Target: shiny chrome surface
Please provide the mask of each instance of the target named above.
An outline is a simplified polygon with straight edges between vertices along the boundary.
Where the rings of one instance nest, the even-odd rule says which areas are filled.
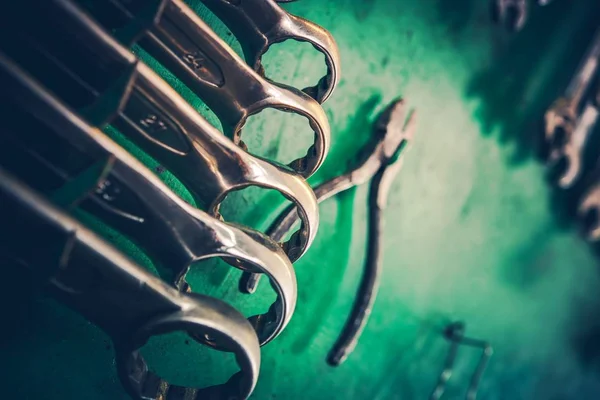
[[[19,268],[28,268],[32,273],[32,280],[46,284],[49,291],[56,299],[78,312],[107,333],[114,342],[119,379],[133,399],[166,400],[224,398],[246,399],[252,392],[257,382],[260,366],[260,349],[253,327],[234,308],[219,300],[198,294],[191,295],[179,292],[134,263],[100,238],[30,189],[0,169],[0,218],[4,229],[10,229],[12,235],[3,235],[0,244],[4,255],[15,261],[14,265]],[[232,376],[226,383],[205,388],[189,388],[172,385],[149,370],[139,350],[151,336],[181,330],[202,337],[209,337],[215,347],[235,354],[240,371]]]
[[[416,112],[410,112],[408,118],[404,101],[400,99],[391,103],[381,115],[375,125],[372,139],[361,152],[362,158],[354,168],[315,187],[315,192],[319,203],[353,187],[370,182],[367,254],[364,271],[352,311],[343,329],[328,356],[327,361],[331,366],[337,366],[344,362],[354,349],[367,322],[378,291],[383,259],[382,243],[383,225],[383,211],[386,207],[390,187],[395,177],[401,168],[407,145],[411,142],[416,130]],[[269,234],[276,238],[284,236],[293,226],[297,219],[297,212],[291,207],[284,211],[269,229]],[[260,276],[244,273],[240,286],[248,293],[255,292]]]
[[[297,114],[306,118],[314,135],[314,142],[304,156],[289,163],[290,167],[305,177],[312,175],[322,164],[329,150],[330,142],[330,127],[326,116],[320,104],[309,96],[295,88],[271,82],[260,75],[247,65],[193,10],[180,0],[163,0],[159,3],[142,3],[138,0],[125,3],[120,0],[104,0],[91,7],[107,29],[111,29],[119,40],[128,45],[137,42],[154,57],[170,70],[205,102],[219,118],[225,132],[235,143],[245,147],[241,140],[241,130],[249,117],[269,108]],[[116,26],[110,22],[113,18],[102,18],[102,14],[120,13],[124,21]]]
[[[88,54],[97,64],[87,62],[83,71],[80,61],[76,59],[62,66],[63,73],[51,75],[53,79],[45,79],[43,84],[53,86],[55,77],[63,83],[55,90],[68,93],[76,86],[82,94],[66,104],[79,107],[89,122],[97,126],[112,123],[143,149],[176,175],[193,194],[197,203],[213,215],[220,217],[219,207],[229,193],[252,186],[276,190],[298,207],[302,221],[301,227],[282,246],[292,263],[300,258],[310,246],[316,234],[319,220],[316,200],[308,184],[297,174],[287,168],[251,155],[235,145],[202,117],[173,89],[155,73],[138,60],[89,17],[69,1],[55,0],[47,3],[49,18],[62,21],[60,30],[65,42],[76,33],[81,42],[61,46],[64,50],[76,54]],[[42,30],[33,25],[26,25],[24,34],[31,41],[43,41]],[[32,70],[41,65],[49,72],[56,65],[45,59],[27,67]],[[111,85],[98,85],[96,77],[105,75],[113,77]],[[79,97],[94,100],[83,104]],[[35,46],[30,46],[31,52],[35,53]]]
[[[184,278],[192,263],[206,258],[219,256],[236,260],[239,267],[249,271],[267,273],[278,296],[276,301],[267,313],[253,318],[262,345],[269,342],[285,328],[294,311],[297,295],[295,274],[291,263],[281,248],[266,236],[248,229],[227,224],[190,205],[178,197],[156,176],[132,156],[97,129],[92,128],[5,57],[0,55],[0,79],[3,89],[1,94],[4,110],[9,109],[4,129],[6,136],[13,138],[13,142],[21,145],[56,172],[54,178],[61,186],[50,194],[65,207],[79,206],[99,218],[136,242],[162,267],[170,272],[169,279],[182,290],[185,286]],[[64,154],[77,154],[85,162],[86,168],[72,168]],[[57,145],[62,138],[65,151],[46,152],[46,143]],[[19,129],[24,119],[37,120],[37,129]]]
[[[201,0],[206,6],[220,18],[235,35],[241,44],[248,64],[264,77],[265,72],[262,62],[262,57],[273,44],[280,43],[290,39],[309,43],[324,55],[327,68],[327,75],[321,78],[317,84],[302,90],[320,103],[326,102],[339,82],[340,72],[340,57],[338,48],[333,37],[328,31],[308,20],[291,14],[286,11],[277,4],[282,1],[266,0],[246,0],[234,2],[223,0]]]
[[[196,200],[205,206],[210,214],[220,217],[220,206],[229,193],[252,186],[276,190],[299,208],[302,224],[289,240],[280,244],[292,262],[298,260],[312,244],[318,228],[319,220],[317,201],[309,185],[298,175],[284,167],[250,155],[223,136],[203,118],[167,84],[144,64],[138,63],[136,69],[137,73],[130,97],[126,102],[114,124],[176,175],[192,193]],[[167,133],[171,139],[177,137],[181,148],[173,148],[160,139]],[[162,122],[167,128],[160,128]],[[150,126],[144,122],[151,120]]]

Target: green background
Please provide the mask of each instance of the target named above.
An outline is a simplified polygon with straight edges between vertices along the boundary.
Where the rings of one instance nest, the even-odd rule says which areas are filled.
[[[341,194],[321,205],[321,225],[316,241],[305,257],[296,264],[299,296],[296,312],[288,328],[274,342],[264,347],[260,379],[253,399],[427,399],[437,380],[449,345],[439,332],[448,321],[464,320],[469,336],[490,341],[495,351],[481,383],[479,399],[600,399],[599,363],[600,351],[600,284],[594,252],[578,235],[572,219],[574,200],[580,188],[564,194],[550,188],[536,151],[543,112],[565,85],[600,20],[600,3],[596,0],[556,0],[550,6],[533,8],[527,27],[514,36],[491,23],[488,0],[301,0],[285,8],[327,28],[337,39],[342,58],[342,79],[332,98],[324,105],[332,127],[332,149],[326,162],[310,182],[315,184],[344,171],[371,134],[370,126],[379,111],[396,96],[403,96],[418,113],[418,130],[393,189],[385,216],[385,256],[382,286],[371,318],[356,350],[340,368],[329,368],[324,359],[346,320],[357,288],[365,256],[367,187]],[[0,384],[3,399],[127,399],[116,377],[110,338],[79,316],[42,295],[35,285],[7,274],[1,285]],[[178,384],[198,384],[225,380],[235,368],[232,358],[203,348],[180,334],[152,340],[144,350],[153,368]],[[311,136],[303,119],[271,110],[251,119],[243,137],[255,153],[287,162],[300,153]],[[254,297],[237,293],[239,272],[216,260],[195,266],[188,276],[193,290],[229,300],[247,315],[266,309],[274,296],[265,280]],[[302,87],[317,80],[325,70],[321,55],[305,44],[286,43],[273,47],[266,56],[267,73],[276,80]],[[277,194],[247,189],[227,200],[224,217],[263,229],[284,205]],[[480,351],[461,347],[444,399],[463,399]],[[142,264],[153,269],[151,262],[133,244],[84,215],[79,215]],[[216,119],[196,97],[140,50],[134,49],[216,125]],[[214,16],[194,1],[189,3],[237,50],[240,46]],[[158,165],[111,129],[106,131],[154,169]],[[165,181],[191,202],[190,196],[168,172],[158,172]]]

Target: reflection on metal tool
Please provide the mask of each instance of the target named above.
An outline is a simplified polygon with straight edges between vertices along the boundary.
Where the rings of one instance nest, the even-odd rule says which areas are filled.
[[[378,120],[375,126],[373,139],[362,152],[363,157],[355,168],[344,174],[316,186],[314,190],[319,203],[341,192],[370,181],[369,206],[369,224],[367,258],[359,291],[353,309],[345,327],[328,357],[328,362],[335,366],[343,362],[353,350],[361,333],[365,326],[373,305],[379,284],[383,257],[382,250],[383,211],[386,205],[389,189],[394,178],[400,169],[405,146],[412,140],[416,126],[416,114],[412,112],[405,123],[406,107],[403,100],[397,100],[387,107]],[[267,231],[273,238],[283,238],[297,220],[296,209],[288,208]],[[259,276],[244,274],[241,284],[243,290],[252,293],[256,288]]]
[[[565,94],[554,102],[545,115],[545,139],[547,144],[550,149],[562,146],[569,141],[576,128],[578,118],[581,111],[581,104],[589,90],[598,69],[598,65],[600,56],[600,31],[598,29],[589,48],[567,88]]]
[[[234,308],[219,300],[206,296],[179,292],[136,264],[30,189],[0,169],[0,219],[3,232],[0,241],[0,248],[16,268],[30,268],[33,281],[40,280],[55,298],[81,314],[108,334],[114,342],[118,374],[123,385],[132,398],[138,400],[155,400],[246,399],[252,393],[257,381],[260,365],[260,349],[253,327]],[[199,389],[172,385],[151,371],[139,351],[150,337],[174,331],[186,331],[205,338],[210,338],[210,344],[224,351],[235,353],[240,370],[224,384]]]
[[[23,65],[70,106],[83,111],[87,120],[97,126],[111,123],[178,177],[190,191],[199,205],[203,205],[211,215],[220,216],[219,207],[229,193],[251,186],[277,190],[300,210],[302,224],[290,239],[281,245],[292,262],[300,258],[311,245],[318,229],[318,207],[314,194],[302,177],[287,168],[253,156],[236,146],[212,126],[160,77],[111,37],[97,24],[71,2],[64,0],[46,1],[38,16],[21,23],[20,18],[15,18],[15,32],[19,39],[0,44],[9,50],[9,55]],[[54,58],[46,59],[39,47],[48,48],[68,54],[87,54],[86,63],[74,57],[58,62]],[[45,35],[45,29],[52,30],[53,35]]]
[[[444,332],[444,337],[451,343],[445,363],[437,384],[429,399],[432,400],[439,400],[443,395],[445,391],[447,382],[451,378],[457,353],[460,346],[464,346],[478,348],[482,350],[482,355],[474,373],[473,373],[466,397],[467,400],[475,400],[477,396],[478,387],[488,362],[490,358],[493,354],[493,350],[490,344],[485,341],[464,337],[465,324],[461,322],[456,322],[447,326]]]
[[[592,242],[596,242],[600,241],[600,158],[599,158],[594,169],[589,174],[587,178],[587,188],[581,197],[578,208],[578,216],[582,225],[583,233],[588,241]]]
[[[524,26],[528,17],[528,9],[527,0],[495,0],[495,9],[496,19],[502,24],[506,26],[513,31],[520,31]]]
[[[206,6],[220,18],[235,35],[240,42],[248,64],[256,71],[264,76],[265,73],[261,58],[268,50],[270,46],[290,39],[310,43],[325,56],[327,75],[320,80],[317,85],[306,88],[302,90],[320,103],[325,102],[334,90],[339,80],[340,60],[339,52],[334,39],[328,31],[308,20],[290,14],[283,9],[273,0],[249,0],[239,1],[209,0],[201,0]]]
[[[513,31],[520,31],[525,25],[528,18],[529,12],[527,0],[494,0],[494,8],[495,18],[502,24],[506,26]],[[545,6],[551,3],[552,0],[538,0],[537,3],[541,6]]]
[[[250,116],[269,108],[298,114],[306,118],[314,134],[314,142],[307,151],[306,155],[291,162],[289,166],[305,177],[309,177],[320,167],[328,152],[330,144],[330,129],[327,117],[319,103],[304,93],[294,88],[268,81],[253,70],[190,8],[180,0],[147,1],[143,0],[104,0],[93,4],[92,9],[94,14],[105,27],[109,28],[120,41],[128,45],[137,42],[147,51],[171,71],[209,106],[219,118],[227,135],[245,148],[240,137],[242,128]]]
[[[169,278],[180,289],[186,289],[184,278],[192,263],[211,257],[221,257],[239,260],[239,267],[248,271],[266,273],[278,297],[267,313],[251,318],[262,344],[267,343],[278,335],[288,323],[294,311],[297,295],[296,279],[292,264],[278,245],[266,236],[245,227],[229,225],[193,207],[174,194],[160,179],[122,148],[97,129],[92,128],[0,53],[0,82],[3,89],[0,95],[0,108],[6,113],[1,136],[3,152],[0,162],[13,173],[22,171],[18,166],[26,158],[25,166],[39,165],[41,170],[52,171],[38,189],[49,195],[56,202],[65,207],[79,206],[99,218],[136,242],[163,268],[171,272]]]
[[[600,89],[595,97],[587,101],[574,127],[573,133],[568,137],[568,141],[559,147],[551,150],[548,160],[549,167],[558,167],[562,169],[557,181],[558,186],[564,189],[572,187],[577,181],[583,171],[583,163],[585,147],[588,140],[593,131],[600,114],[599,108]]]

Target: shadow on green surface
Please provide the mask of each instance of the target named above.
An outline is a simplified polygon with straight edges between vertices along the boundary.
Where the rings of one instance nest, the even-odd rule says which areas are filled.
[[[600,373],[600,322],[598,319],[598,310],[600,310],[600,298],[594,302],[581,301],[573,311],[575,321],[583,321],[587,322],[584,326],[574,323],[572,329],[572,345],[576,351],[578,357],[578,361],[586,368],[593,369],[596,373]]]
[[[543,116],[546,110],[563,91],[586,49],[597,27],[600,13],[600,2],[594,1],[576,2],[558,1],[548,7],[535,10],[524,30],[509,38],[498,32],[492,63],[474,76],[467,89],[467,96],[482,100],[475,116],[480,123],[482,135],[493,136],[503,146],[511,146],[514,150],[507,160],[509,167],[516,168],[533,157],[543,164],[546,154],[542,141],[543,127]],[[600,302],[592,302],[574,306],[566,333],[582,370],[600,372],[600,326],[596,321],[600,312]],[[527,242],[516,256],[515,262],[503,271],[503,279],[513,287],[527,291],[545,272],[545,267],[550,263],[542,257],[523,262],[523,258],[538,253],[530,251],[532,247],[540,246],[540,242],[547,241],[552,227],[546,226]],[[585,175],[569,190],[554,189],[550,193],[550,208],[557,227],[563,230],[574,229],[577,206],[589,180]],[[594,138],[590,148],[598,148],[599,138]],[[550,170],[547,176],[548,184],[552,185],[553,177]],[[600,256],[600,246],[592,246],[593,250]],[[594,163],[587,159],[585,164],[588,169]],[[592,155],[592,159],[599,156],[597,151]],[[566,398],[573,398],[565,393]]]
[[[585,46],[585,41],[577,41],[577,46],[566,46],[556,40],[558,23],[572,6],[567,2],[558,2],[559,7],[545,8],[538,18],[531,18],[523,31],[511,36],[498,26],[493,33],[493,60],[488,67],[475,74],[467,90],[467,96],[483,100],[476,114],[476,119],[480,122],[483,134],[488,136],[498,129],[497,141],[501,144],[516,142],[515,151],[509,161],[510,164],[520,164],[534,154],[536,150],[541,118],[546,108],[560,92],[569,73],[576,65],[578,49]],[[548,65],[549,54],[554,57],[551,61],[554,65]],[[558,64],[561,59],[569,61]],[[565,35],[564,41],[572,35]],[[563,54],[557,55],[557,50]],[[582,36],[575,32],[578,37]]]
[[[334,293],[339,293],[345,268],[347,267],[350,250],[346,248],[339,252],[339,247],[333,243],[351,243],[352,221],[351,214],[354,189],[336,196],[338,201],[346,196],[352,196],[349,203],[340,202],[339,210],[336,227],[339,231],[335,236],[329,235],[325,241],[322,234],[320,242],[314,246],[322,245],[329,248],[329,254],[337,253],[334,258],[335,262],[327,268],[320,268],[311,276],[311,280],[318,280],[324,282],[331,282],[329,289],[329,295],[325,296],[307,298],[302,309],[307,310],[312,309],[321,311],[304,318],[306,319],[304,333],[298,336],[292,346],[292,353],[300,353],[309,347],[328,313],[331,308],[336,297]],[[339,158],[345,161],[336,163],[342,170],[336,172],[325,179],[347,170],[349,166],[355,162],[357,153],[348,158],[348,154],[363,146],[357,146],[357,142],[364,143],[369,140],[373,129],[372,120],[375,111],[381,104],[381,96],[372,94],[359,108],[343,133],[347,138],[349,134],[357,134],[355,140],[343,142],[344,146],[336,145],[337,155],[329,157]],[[299,288],[309,287],[309,282],[301,282],[303,276],[299,274]],[[303,311],[298,308],[300,315]]]
[[[542,143],[543,117],[545,111],[562,92],[586,49],[597,25],[595,16],[600,15],[600,3],[588,1],[576,5],[571,2],[558,2],[543,9],[536,9],[524,30],[516,34],[505,43],[497,42],[494,60],[489,67],[476,74],[467,89],[467,96],[482,100],[475,117],[480,121],[483,135],[490,135],[496,130],[500,131],[496,139],[503,145],[514,144],[514,151],[507,164],[517,166],[532,157],[538,157],[541,163],[546,153]],[[569,229],[575,216],[576,206],[584,187],[581,183],[569,190],[552,192],[551,207],[559,228]],[[585,23],[572,23],[582,17]]]
[[[0,330],[0,353],[4,353],[4,349],[9,349],[12,341],[18,339],[18,335],[23,331],[22,328],[32,324],[39,312],[34,301],[40,295],[38,286],[30,283],[31,275],[23,270],[27,267],[21,266],[0,256],[0,264],[3,269],[3,278],[0,282],[0,314],[7,325],[5,328]]]
[[[558,2],[543,9],[536,9],[524,30],[503,41],[503,32],[499,31],[496,35],[494,59],[490,65],[475,75],[467,89],[467,96],[482,100],[475,116],[482,126],[482,134],[489,136],[496,130],[500,132],[496,138],[501,145],[514,144],[514,152],[508,161],[509,165],[519,165],[532,157],[544,157],[544,149],[541,144],[544,112],[563,91],[590,41],[596,26],[594,15],[600,15],[600,3],[588,1],[577,9],[573,2]],[[569,192],[566,196],[561,195],[554,201],[561,205],[553,208],[562,226],[566,227],[565,222],[573,216],[572,207],[563,207],[572,196]],[[587,10],[588,15],[583,23],[575,23]]]
[[[458,36],[463,30],[467,28],[472,21],[473,16],[476,9],[481,2],[478,0],[456,0],[452,1],[437,1],[436,3],[437,11],[443,23],[447,27],[449,35]]]
[[[355,160],[357,149],[360,149],[370,138],[372,130],[372,124],[375,117],[375,111],[382,106],[382,97],[380,93],[376,93],[367,98],[353,114],[354,117],[349,121],[347,126],[341,131],[336,133],[337,138],[342,138],[334,143],[336,144],[331,148],[324,166],[314,175],[317,177],[309,180],[313,186],[317,183],[331,178],[332,177],[344,173]],[[353,140],[346,140],[350,136]],[[332,131],[336,128],[332,126]]]
[[[25,266],[14,264],[0,257],[0,263],[4,272],[0,284],[0,310],[4,323],[0,333],[0,350],[4,363],[0,383],[5,390],[6,398],[35,399],[61,398],[74,399],[90,394],[91,385],[108,398],[118,400],[127,398],[117,380],[114,364],[114,351],[112,341],[102,332],[78,314],[58,304],[43,293],[43,286]],[[65,376],[65,369],[70,372]]]

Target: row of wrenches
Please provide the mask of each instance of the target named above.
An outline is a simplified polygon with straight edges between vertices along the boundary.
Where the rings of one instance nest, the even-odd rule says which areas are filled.
[[[13,2],[0,16],[0,106],[4,119],[0,132],[0,255],[12,267],[31,272],[31,280],[44,283],[52,295],[103,329],[113,339],[119,379],[133,399],[246,399],[252,392],[259,376],[261,347],[276,338],[287,326],[296,306],[297,290],[293,263],[302,257],[314,241],[319,221],[317,197],[306,181],[323,163],[330,147],[330,126],[321,105],[332,93],[339,79],[339,51],[329,32],[307,20],[289,14],[273,0],[202,0],[203,4],[219,17],[239,40],[246,60],[242,59],[182,0],[101,0],[92,2],[68,0],[28,0]],[[139,350],[152,336],[178,330],[186,331],[197,342],[235,355],[240,371],[223,384],[201,388],[175,386],[150,371]],[[277,296],[266,312],[246,319],[235,308],[220,300],[193,292],[185,277],[193,263],[218,256],[235,268],[267,276]],[[298,114],[306,118],[315,140],[304,156],[283,165],[251,154],[240,136],[247,118],[267,108]],[[252,186],[276,190],[292,203],[301,224],[288,239],[275,239],[248,227],[226,221],[219,208],[229,193]],[[271,45],[290,39],[307,42],[324,54],[328,73],[313,86],[301,90],[269,80],[260,60]],[[158,277],[131,261],[74,217],[82,214],[91,216],[130,239],[149,256],[158,269]],[[197,112],[171,86],[129,50],[136,44],[170,71],[210,107],[222,124],[224,135]],[[110,125],[175,175],[192,195],[195,205],[183,201],[150,170],[101,130]]]
[[[569,84],[564,94],[555,101],[547,111],[545,115],[545,134],[544,139],[547,151],[547,164],[550,169],[552,178],[558,187],[565,190],[573,189],[577,185],[581,184],[586,187],[578,203],[578,214],[582,222],[585,236],[591,241],[600,241],[600,235],[600,156],[595,152],[590,153],[589,144],[594,143],[593,136],[600,114],[600,75],[599,71],[600,55],[600,28],[594,35],[593,39]],[[596,166],[590,172],[586,162],[590,155],[597,158]]]

